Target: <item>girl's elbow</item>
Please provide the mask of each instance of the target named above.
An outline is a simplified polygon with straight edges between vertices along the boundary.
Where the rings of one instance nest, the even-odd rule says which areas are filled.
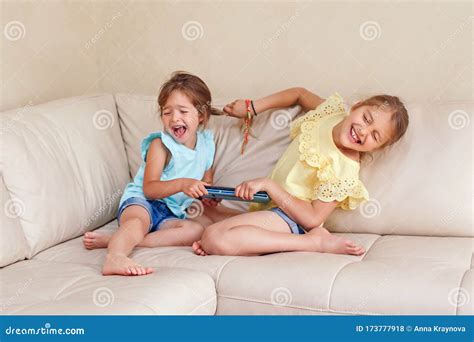
[[[143,190],[144,196],[148,199],[156,199],[160,198],[159,196],[150,184],[146,183],[144,184],[143,185]]]
[[[318,217],[314,217],[309,219],[304,222],[303,222],[302,226],[306,229],[311,229],[319,227],[323,224],[323,220],[322,219]]]
[[[308,92],[306,88],[302,87],[296,87],[292,88],[294,92],[296,92],[298,101],[298,103],[303,96],[304,98],[307,92]]]
[[[145,189],[145,188],[144,186],[143,191],[144,195],[146,199],[151,199],[152,197],[152,195],[150,191]]]

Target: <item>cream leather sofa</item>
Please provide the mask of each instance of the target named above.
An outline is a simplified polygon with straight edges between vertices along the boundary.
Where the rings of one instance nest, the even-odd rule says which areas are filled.
[[[117,227],[115,216],[121,192],[140,164],[139,147],[141,137],[161,127],[154,96],[112,95],[105,94],[64,99],[36,106],[29,106],[1,114],[1,192],[2,196],[0,264],[2,314],[202,314],[207,315],[252,314],[425,314],[464,315],[473,313],[472,152],[472,102],[408,104],[412,124],[404,140],[389,150],[374,156],[374,160],[363,166],[362,178],[370,192],[371,200],[353,212],[336,212],[326,224],[331,231],[348,236],[365,246],[367,253],[361,257],[315,253],[280,253],[256,257],[196,256],[186,247],[136,248],[132,258],[156,269],[154,274],[141,277],[102,276],[100,272],[106,250],[85,250],[81,242],[82,233],[89,230],[114,231]],[[245,179],[267,175],[288,142],[288,122],[300,112],[296,107],[259,115],[254,125],[252,139],[244,155],[238,154],[241,141],[237,120],[227,117],[213,117],[209,127],[214,130],[218,146],[215,162],[217,184],[233,186]]]

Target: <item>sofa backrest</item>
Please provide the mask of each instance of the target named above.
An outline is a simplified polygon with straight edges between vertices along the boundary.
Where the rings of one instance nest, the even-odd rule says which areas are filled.
[[[406,135],[400,142],[380,153],[375,153],[373,161],[363,163],[361,167],[361,178],[368,189],[371,199],[354,211],[336,210],[325,224],[331,231],[383,234],[427,235],[448,236],[472,236],[472,128],[470,124],[473,102],[457,102],[455,103],[409,104],[410,125]],[[268,175],[288,144],[289,121],[301,113],[298,106],[259,114],[253,125],[253,131],[255,138],[251,138],[244,155],[240,155],[241,134],[238,120],[224,116],[212,116],[208,126],[214,132],[217,145],[214,165],[216,170],[215,185],[235,186],[244,180]],[[162,128],[155,96],[119,94],[115,96],[132,177],[140,164],[140,142],[145,135]],[[225,205],[244,210],[247,206],[243,203],[226,201]],[[215,101],[215,107],[223,106],[227,101]]]
[[[275,110],[260,114],[254,118],[248,144],[243,154],[241,154],[242,135],[241,130],[241,121],[229,116],[220,116],[212,115],[206,128],[213,131],[216,144],[216,152],[213,166],[215,171],[214,184],[221,186],[235,186],[252,177],[262,177],[267,176],[290,141],[289,136],[289,123],[302,112],[299,106],[289,108]],[[142,139],[151,132],[162,130],[162,125],[157,105],[156,96],[116,94],[115,97],[132,178],[134,176],[141,162],[140,147]],[[246,211],[249,205],[243,202],[223,201],[225,206]],[[229,101],[221,100],[214,101],[213,106],[220,109]]]
[[[452,236],[474,236],[472,221],[472,177],[473,173],[472,164],[473,151],[472,142],[472,115],[474,107],[474,102],[454,102],[446,103],[407,104],[407,108],[410,116],[410,124],[405,137],[398,143],[380,153],[374,154],[373,161],[361,166],[361,177],[369,190],[371,200],[360,206],[357,213],[338,211],[331,216],[326,225],[334,231],[343,232],[361,232],[381,234]]]
[[[60,100],[10,111],[0,114],[1,122],[0,133],[1,139],[0,171],[2,178],[2,202],[4,210],[0,214],[1,221],[0,266],[4,266],[17,260],[31,257],[42,250],[66,240],[79,236],[86,231],[101,226],[115,217],[118,202],[124,187],[129,180],[129,171],[114,99],[112,95],[92,95]]]

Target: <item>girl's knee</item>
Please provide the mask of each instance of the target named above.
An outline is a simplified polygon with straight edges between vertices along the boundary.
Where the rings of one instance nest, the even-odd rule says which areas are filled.
[[[237,252],[235,246],[226,236],[226,230],[221,229],[217,226],[212,225],[205,229],[201,239],[201,245],[206,252],[210,254],[223,255],[236,255]]]
[[[121,222],[120,227],[120,228],[125,229],[134,229],[138,230],[144,234],[144,235],[148,233],[149,229],[149,223],[148,221],[144,219],[139,217],[134,217],[136,218],[130,218],[125,221]]]
[[[174,227],[180,229],[180,233],[176,234],[181,234],[182,238],[181,244],[186,246],[190,246],[194,242],[201,239],[202,235],[204,231],[204,227],[199,223],[187,220],[176,223],[178,224]]]
[[[202,225],[196,222],[189,221],[186,226],[187,228],[190,232],[191,233],[193,242],[200,239],[202,236],[205,229],[204,228]]]
[[[209,241],[213,239],[217,233],[218,235],[219,233],[219,228],[217,224],[212,224],[204,229],[202,236],[202,239],[209,240]]]

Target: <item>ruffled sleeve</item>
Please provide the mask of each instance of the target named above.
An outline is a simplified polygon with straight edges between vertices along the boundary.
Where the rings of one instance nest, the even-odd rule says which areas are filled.
[[[343,102],[343,98],[337,93],[332,94],[334,95],[329,96],[326,100],[313,110],[309,111],[305,114],[299,118],[294,121],[291,126],[290,135],[292,139],[297,136],[300,132],[301,125],[305,122],[311,121],[312,122],[317,122],[321,119],[328,116],[344,114],[345,112],[345,108]]]
[[[142,160],[146,162],[146,157],[150,146],[152,141],[155,139],[160,138],[162,141],[164,145],[168,147],[166,141],[167,143],[167,136],[161,132],[155,132],[150,134],[142,140],[141,147],[141,154]]]
[[[309,142],[302,139],[300,142],[300,159],[312,167],[317,169],[316,176],[318,180],[313,189],[312,200],[319,200],[326,202],[339,201],[338,207],[347,210],[352,210],[365,201],[369,199],[369,194],[363,183],[359,180],[358,169],[354,164],[335,155],[329,155],[322,154]],[[310,134],[303,134],[300,138],[308,137]],[[305,122],[303,129],[307,128]]]
[[[335,178],[321,183],[314,189],[313,200],[319,199],[324,202],[330,202],[335,200],[339,202],[338,207],[339,207],[345,210],[351,210],[355,209],[363,202],[369,199],[367,190],[360,180],[354,178],[342,179]]]

